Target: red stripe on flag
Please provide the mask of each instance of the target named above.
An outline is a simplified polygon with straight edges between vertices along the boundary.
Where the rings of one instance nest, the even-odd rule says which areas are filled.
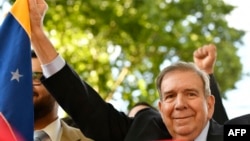
[[[0,137],[0,141],[17,141],[24,140],[19,137],[17,137],[17,134],[15,135],[13,130],[11,128],[8,122],[4,117],[2,113],[0,113],[0,134],[1,132]]]

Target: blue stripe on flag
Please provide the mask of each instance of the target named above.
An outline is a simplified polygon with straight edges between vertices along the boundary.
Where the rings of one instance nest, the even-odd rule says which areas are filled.
[[[22,140],[29,141],[33,141],[33,131],[34,127],[33,125],[34,121],[33,114],[33,101],[32,82],[31,59],[31,53],[30,41],[29,36],[24,29],[13,16],[10,12],[7,16],[0,27],[0,82],[0,111],[7,120],[11,127],[13,131],[12,132],[16,133],[17,140],[19,141],[18,135],[22,137]],[[0,141],[3,134],[2,136],[0,132]]]

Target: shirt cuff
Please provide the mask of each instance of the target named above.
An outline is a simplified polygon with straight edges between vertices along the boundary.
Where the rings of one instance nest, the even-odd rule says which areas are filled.
[[[48,78],[62,69],[64,66],[66,64],[64,59],[59,55],[53,60],[51,60],[53,61],[47,64],[41,65],[44,77],[47,78]]]

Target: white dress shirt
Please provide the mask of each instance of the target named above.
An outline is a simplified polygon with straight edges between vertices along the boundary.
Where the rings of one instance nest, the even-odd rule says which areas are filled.
[[[59,54],[53,61],[47,64],[41,65],[44,77],[47,78],[51,76],[63,68],[65,64],[65,61]]]
[[[208,121],[205,127],[199,135],[194,141],[206,141],[207,140],[207,136],[209,128],[210,121]]]
[[[60,141],[61,139],[62,134],[62,130],[61,125],[60,118],[57,118],[57,119],[45,127],[46,128],[40,129],[47,133],[51,140],[52,141]]]

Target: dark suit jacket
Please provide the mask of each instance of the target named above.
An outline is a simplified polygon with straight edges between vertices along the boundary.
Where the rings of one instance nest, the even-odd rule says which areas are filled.
[[[93,139],[96,141],[150,141],[163,139],[167,139],[171,138],[164,124],[163,123],[159,113],[153,109],[149,108],[144,110],[139,113],[132,119],[122,112],[117,111],[111,104],[105,102],[93,88],[89,86],[86,82],[82,81],[74,71],[67,65],[65,65],[62,70],[61,70],[49,78],[42,81],[44,85],[50,92],[55,98],[60,105],[74,120],[79,127],[82,132],[88,137]],[[221,134],[221,129],[217,123],[211,122],[208,135],[208,141],[216,141]]]
[[[207,137],[207,141],[223,141],[223,136],[224,138],[223,133],[223,125],[218,124],[215,120],[210,120],[210,124],[208,133]]]
[[[62,131],[62,135],[60,141],[93,141],[93,140],[88,138],[84,136],[80,130],[76,128],[70,126],[62,120],[61,119]]]
[[[237,124],[235,125],[250,125],[250,114],[245,114],[247,115],[241,115],[243,116],[236,117],[227,121],[226,123],[225,121],[225,124],[229,124],[233,125]]]
[[[213,118],[215,120],[220,124],[224,124],[228,119],[228,118],[225,108],[224,108],[220,94],[220,92],[218,86],[214,77],[212,74],[209,75],[210,79],[210,87],[212,95],[214,95],[215,99],[215,104]]]

